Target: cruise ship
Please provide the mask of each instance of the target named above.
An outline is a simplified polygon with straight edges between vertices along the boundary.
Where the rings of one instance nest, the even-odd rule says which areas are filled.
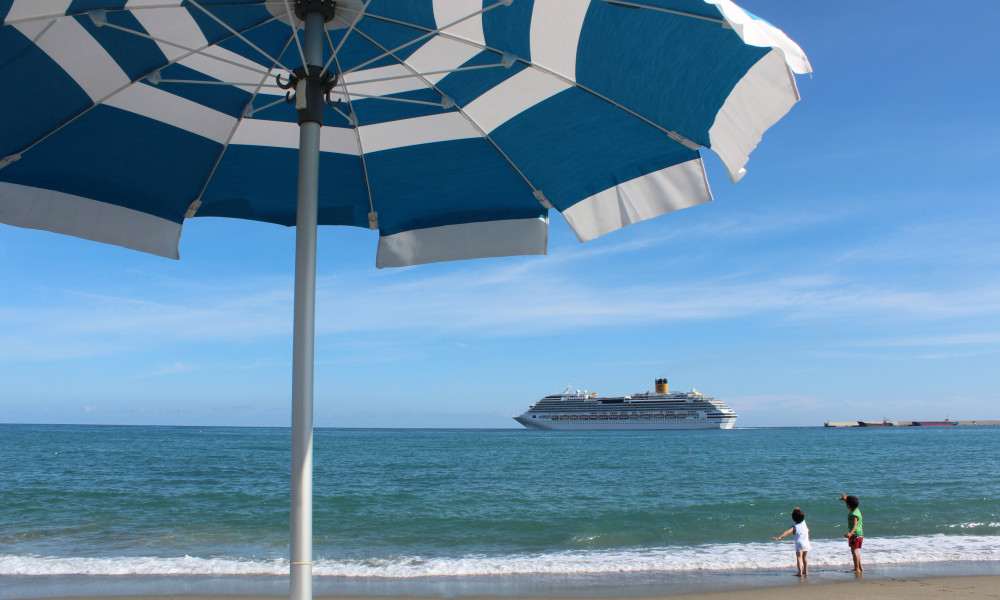
[[[648,392],[619,397],[600,397],[595,393],[567,388],[561,393],[549,395],[532,404],[528,410],[514,419],[528,428],[554,430],[671,430],[682,429],[732,429],[739,415],[722,401],[707,397],[693,389],[689,392],[669,393],[667,379],[656,379],[655,393]]]

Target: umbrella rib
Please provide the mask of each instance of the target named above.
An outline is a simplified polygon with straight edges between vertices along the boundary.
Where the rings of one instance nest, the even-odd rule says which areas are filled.
[[[194,217],[201,205],[201,199],[212,179],[224,155],[228,149],[236,132],[244,118],[253,114],[252,105],[260,90],[265,84],[270,75],[270,69],[257,85],[256,89],[252,94],[250,102],[247,104],[243,114],[237,119],[230,132],[212,167],[194,201],[191,202],[185,214],[185,219]],[[257,110],[261,110],[281,102],[285,102],[284,98],[270,104]],[[282,50],[282,54],[286,51],[292,40],[290,38],[285,44]],[[297,33],[293,32],[293,36],[297,37]]]
[[[456,109],[496,151],[522,179],[531,190],[534,195],[545,208],[553,208],[544,197],[542,193],[528,178],[513,161],[485,131],[459,106],[455,105]],[[387,56],[395,60],[402,66],[416,75],[423,83],[443,97],[447,96],[432,83],[420,75],[404,61],[395,55],[393,51],[385,51],[382,46],[358,29],[358,34],[385,52]]]
[[[666,134],[671,139],[693,150],[698,150],[702,145],[672,130],[670,130],[656,123],[650,119],[592,89],[535,63],[531,62],[525,62],[531,67],[541,72],[555,77],[572,86],[590,94],[616,107]]]
[[[283,70],[288,71],[289,69],[283,65],[279,60],[272,57],[224,21],[203,7],[195,0],[187,0],[193,5],[199,9],[216,22],[232,34],[265,57],[273,64],[278,66]]]
[[[559,74],[533,62],[516,57],[517,60],[539,71],[557,78],[571,86],[579,89],[605,101],[661,131],[673,140],[697,151],[702,145],[693,141],[674,131],[668,129],[643,116],[587,86]],[[484,50],[503,55],[503,51],[489,46],[451,35],[441,31],[438,35]],[[403,25],[407,25],[413,28],[430,32],[435,31],[415,25],[373,15],[368,15],[378,19]],[[689,16],[697,17],[697,15],[682,14]]]
[[[718,23],[726,26],[727,22],[723,19],[694,14],[692,13],[659,7],[631,1],[621,0],[602,0],[607,4],[629,8],[638,8],[651,10],[687,17]]]
[[[490,69],[505,66],[501,63],[496,64],[480,65],[464,67],[419,73],[415,73],[393,76],[389,76],[371,79],[355,81],[350,82],[350,85],[356,85],[374,83],[418,77],[467,71],[486,69]]]
[[[394,97],[365,94],[355,92],[351,92],[352,96],[356,98],[361,98],[387,101],[420,105],[434,106],[438,107],[442,106],[441,102],[434,102],[403,98],[394,98]],[[341,94],[346,95],[346,91]]]
[[[263,106],[258,107],[254,107],[249,103],[245,109],[245,112],[244,116],[251,116],[256,113],[267,109],[280,104],[287,104],[288,100],[284,97],[278,99]]]
[[[260,74],[269,74],[268,71],[259,70],[245,64],[234,61],[204,52],[205,49],[214,46],[214,43],[201,49],[196,49],[168,40],[150,35],[150,34],[107,22],[104,26],[151,40],[159,44],[163,44],[174,47],[187,52],[188,54],[178,58],[157,69],[158,70],[171,65],[179,60],[195,54],[214,60],[242,68]],[[257,27],[272,22],[276,18],[272,18],[253,27]]]
[[[60,18],[89,15],[98,12],[134,12],[142,10],[151,10],[174,9],[178,8],[178,1],[159,4],[145,4],[141,6],[110,8],[88,8],[81,10],[69,10],[55,17],[50,13],[45,15],[11,19],[3,21],[4,25],[20,23],[27,23],[44,20],[52,20]],[[257,0],[243,0],[245,1],[221,2],[208,2],[207,5],[228,7],[237,6],[259,6],[263,4],[272,4],[281,0],[265,0],[261,2]]]
[[[394,56],[395,52],[406,48],[438,34],[444,34],[443,30],[454,26],[476,16],[484,13],[497,7],[509,4],[509,0],[500,0],[494,4],[482,8],[464,17],[437,29],[432,30],[420,27],[412,27],[426,32],[422,35],[399,46],[391,50],[386,50],[381,46],[377,46],[383,51],[383,55],[377,56],[357,65],[343,73],[341,75],[349,74],[357,71],[371,64],[389,56],[398,61],[400,60]],[[394,20],[369,13],[367,13],[367,16],[383,21],[406,25],[411,25],[406,23],[401,23]],[[371,40],[357,28],[353,29],[371,42]]]
[[[415,73],[357,81],[353,81],[348,84],[344,83],[339,83],[336,88],[383,82],[404,79],[424,77],[434,75],[467,71],[497,68],[504,66],[500,63],[491,65],[483,65],[420,73]],[[281,86],[276,83],[271,84],[254,82],[246,82],[211,80],[175,79],[159,78],[155,83],[174,83],[198,85],[206,85],[248,87],[267,87],[280,88]],[[373,98],[397,101],[410,101],[404,99],[373,95],[367,95],[354,92],[355,97]],[[269,77],[269,72],[253,70],[253,71]],[[422,104],[439,104],[420,101],[413,101]]]
[[[42,38],[55,23],[57,19],[51,19],[39,33],[31,40],[32,44],[37,44],[38,40]]]
[[[112,91],[99,99],[94,100],[92,104],[46,133],[37,138],[22,149],[6,158],[19,157],[86,114],[113,96],[164,68],[172,65],[195,54],[208,58],[242,67],[248,70],[259,72],[245,65],[205,53],[204,50],[218,44],[218,42],[208,45],[202,49],[195,49],[187,48],[165,40],[159,40],[142,32],[106,24],[117,29],[156,41],[162,41],[167,44],[187,51],[187,53],[177,57],[128,83]],[[262,22],[255,24],[242,31],[248,31],[272,22],[277,19],[272,17]],[[7,162],[0,162],[0,169],[14,161],[5,159]],[[271,71],[267,71],[264,75],[269,76]]]
[[[340,102],[338,101],[336,105],[331,102],[326,102],[329,107],[343,117],[351,125],[356,124],[356,119],[353,115],[353,107],[349,97],[347,97],[348,105],[351,115],[345,113],[339,108]],[[331,51],[330,59],[326,62],[322,68],[321,73],[325,73],[330,64],[335,60],[339,46],[335,47],[329,33],[329,29],[325,29],[325,37]],[[337,78],[336,76],[332,79],[336,82]],[[339,62],[336,67],[339,71]]]
[[[290,5],[289,5],[288,0],[283,0],[283,2],[286,14],[293,31],[293,35],[303,67],[308,67],[308,61],[306,60],[303,48],[298,36],[299,24],[293,17]]]
[[[378,229],[378,223],[377,214],[374,208],[370,182],[362,141],[355,111],[354,111],[352,98],[350,93],[345,89],[345,96],[351,111],[351,116],[347,119],[353,128],[358,146],[358,151],[366,186],[370,209],[369,216],[369,229]],[[340,64],[336,57],[335,53],[333,57],[336,61],[338,71],[340,68]]]
[[[347,30],[342,37],[339,43],[335,48],[330,37],[329,29],[325,29],[325,34],[331,49],[331,55],[322,68],[320,75],[321,79],[331,64],[333,63],[343,45],[354,30],[356,25],[366,13],[368,7],[372,0],[366,0],[365,3],[359,11],[357,16],[348,25]],[[346,23],[347,21],[335,14],[335,18]],[[339,69],[339,60],[338,62],[338,71]]]
[[[162,83],[170,83],[181,84],[226,86],[245,87],[270,87],[279,88],[280,86],[275,83],[270,84],[254,82],[240,82],[230,81],[208,80],[176,79],[167,79],[161,78],[156,81],[157,84]],[[269,78],[269,73],[259,73],[265,75],[265,79]]]

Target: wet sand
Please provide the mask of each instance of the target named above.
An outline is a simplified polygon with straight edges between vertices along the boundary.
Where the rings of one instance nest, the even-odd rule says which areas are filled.
[[[598,597],[615,598],[622,600],[776,600],[842,600],[846,597],[855,600],[877,599],[882,600],[938,600],[987,599],[1000,600],[1000,574],[975,576],[915,577],[845,579],[840,581],[800,579],[782,585],[689,593],[635,596],[631,595],[616,595],[613,590],[607,590]],[[279,600],[288,596],[260,595],[178,595],[88,596],[110,600]],[[317,595],[315,600],[398,600],[405,598],[440,600],[441,597],[401,596],[385,596]],[[466,595],[465,600],[552,600],[553,596]],[[558,595],[561,600],[593,600],[594,595]],[[79,596],[46,600],[80,600]],[[452,596],[450,600],[464,597]]]
[[[878,579],[874,578],[815,583],[805,580],[792,585],[665,596],[671,600],[733,600],[737,599],[756,600],[787,600],[807,598],[811,600],[841,600],[848,598],[855,600],[877,599],[881,600],[1000,599],[1000,576],[963,576],[959,577],[907,578]]]

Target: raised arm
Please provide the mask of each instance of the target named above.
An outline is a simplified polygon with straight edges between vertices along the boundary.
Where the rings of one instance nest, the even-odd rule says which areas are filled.
[[[776,541],[780,540],[785,537],[793,533],[794,531],[794,527],[790,528],[779,536],[772,538]]]

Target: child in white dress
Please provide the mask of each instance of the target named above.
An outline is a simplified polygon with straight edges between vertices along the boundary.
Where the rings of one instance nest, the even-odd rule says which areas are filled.
[[[776,541],[794,533],[797,572],[796,576],[808,576],[808,567],[807,554],[811,549],[811,544],[809,540],[809,531],[804,519],[804,512],[799,507],[795,507],[792,512],[793,526],[779,536],[774,538]]]

